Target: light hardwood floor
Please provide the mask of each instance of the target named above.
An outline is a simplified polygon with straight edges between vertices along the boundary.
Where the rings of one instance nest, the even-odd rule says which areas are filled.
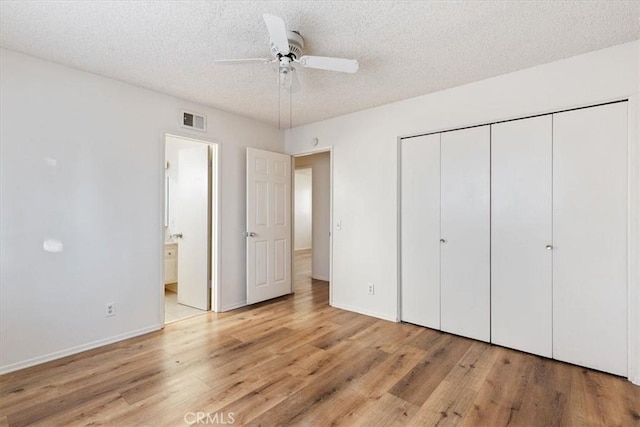
[[[160,331],[0,377],[0,426],[57,425],[176,426],[201,418],[201,424],[212,422],[258,425],[338,425],[389,426],[400,425],[539,426],[640,425],[640,388],[618,377],[410,325],[392,323],[328,307],[328,283],[309,279],[309,253],[298,254],[295,295],[227,313],[212,313],[172,323]]]

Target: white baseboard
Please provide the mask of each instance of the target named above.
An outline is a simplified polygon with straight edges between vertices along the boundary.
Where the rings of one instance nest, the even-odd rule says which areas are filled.
[[[72,355],[103,346],[159,330],[163,328],[164,324],[159,324],[118,335],[104,339],[73,347],[44,355],[0,367],[0,375],[12,372],[48,362]]]
[[[330,281],[328,277],[319,275],[312,275],[312,279],[325,281],[329,282]]]
[[[360,314],[385,320],[397,323],[399,321],[397,318],[383,314],[368,311],[344,305],[332,303],[331,306],[340,309],[353,312]]]
[[[246,301],[247,300],[235,303],[222,307],[221,312],[231,311],[232,310],[243,307],[247,305]]]

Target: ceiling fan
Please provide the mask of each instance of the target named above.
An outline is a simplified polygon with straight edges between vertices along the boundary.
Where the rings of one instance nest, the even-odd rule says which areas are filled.
[[[296,73],[296,65],[306,68],[318,69],[350,73],[355,73],[358,69],[359,65],[356,59],[349,59],[315,56],[302,55],[302,50],[304,46],[304,39],[298,31],[287,31],[284,21],[280,17],[269,14],[262,14],[270,37],[270,51],[273,58],[258,58],[215,60],[214,62],[220,64],[227,64],[278,63],[279,69],[279,75],[278,80],[281,87],[291,92],[295,92],[299,87],[299,82]]]

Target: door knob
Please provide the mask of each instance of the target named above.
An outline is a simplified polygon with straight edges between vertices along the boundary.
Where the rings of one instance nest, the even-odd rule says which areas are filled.
[[[553,246],[551,245],[546,245],[546,249],[548,250],[552,250],[553,248]]]
[[[440,239],[440,243],[446,243],[446,240],[444,239]]]
[[[254,237],[258,235],[254,232],[247,232],[244,234],[248,237]]]

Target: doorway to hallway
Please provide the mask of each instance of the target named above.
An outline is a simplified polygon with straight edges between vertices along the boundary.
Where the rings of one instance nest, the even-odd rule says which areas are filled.
[[[294,157],[294,280],[295,288],[317,285],[328,285],[331,275],[331,151],[310,154]]]

